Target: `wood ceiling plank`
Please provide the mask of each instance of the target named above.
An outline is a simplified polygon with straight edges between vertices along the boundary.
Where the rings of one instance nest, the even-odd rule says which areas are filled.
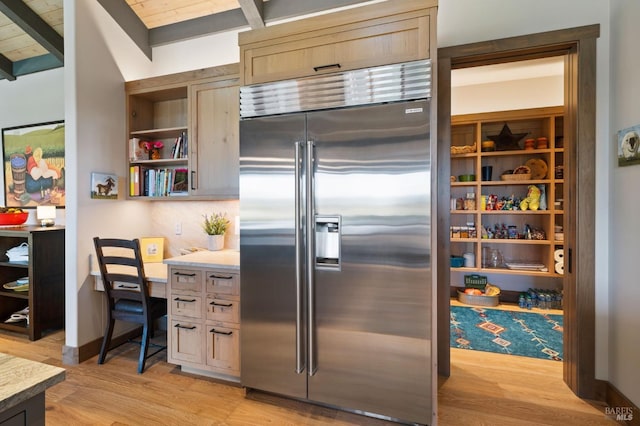
[[[127,0],[127,2],[134,11],[149,29],[170,24],[239,8],[238,0],[133,0]]]

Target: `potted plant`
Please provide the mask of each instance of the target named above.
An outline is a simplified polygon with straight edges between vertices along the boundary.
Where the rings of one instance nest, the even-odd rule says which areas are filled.
[[[224,235],[230,222],[226,217],[226,214],[217,213],[209,215],[204,214],[204,220],[202,224],[203,229],[208,236],[208,249],[213,251],[220,250],[224,247]]]

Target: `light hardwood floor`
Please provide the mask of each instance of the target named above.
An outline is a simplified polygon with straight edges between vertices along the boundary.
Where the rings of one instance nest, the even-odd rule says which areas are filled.
[[[258,393],[251,393],[246,397],[242,388],[184,374],[166,362],[166,353],[162,352],[148,361],[144,375],[136,374],[138,346],[127,344],[109,353],[106,364],[98,366],[95,357],[79,365],[61,365],[61,348],[64,343],[64,332],[55,332],[34,343],[24,336],[0,331],[0,352],[66,368],[66,380],[46,391],[46,425],[253,425],[358,425],[387,426],[393,423]],[[464,350],[452,350],[452,376],[441,384],[439,395],[439,425],[611,425],[616,423],[604,416],[604,408],[581,400],[573,395],[562,381],[562,363]]]

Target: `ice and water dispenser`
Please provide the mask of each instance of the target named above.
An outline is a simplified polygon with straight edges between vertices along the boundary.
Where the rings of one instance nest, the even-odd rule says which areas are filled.
[[[316,216],[316,233],[315,237],[316,247],[316,268],[321,269],[334,269],[339,270],[341,265],[340,252],[341,228],[341,223],[340,216]]]

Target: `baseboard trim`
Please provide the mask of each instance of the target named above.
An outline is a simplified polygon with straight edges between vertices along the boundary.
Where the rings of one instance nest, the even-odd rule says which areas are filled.
[[[614,386],[610,382],[606,382],[606,399],[605,401],[608,406],[605,411],[606,415],[622,424],[629,426],[640,426],[640,412],[637,406],[632,402]]]
[[[62,350],[62,363],[66,365],[75,365],[85,361],[99,354],[103,338],[100,337],[78,347],[74,347],[63,345]],[[141,335],[142,331],[142,327],[138,327],[123,334],[112,338],[111,347],[112,348],[116,347],[128,341]]]

